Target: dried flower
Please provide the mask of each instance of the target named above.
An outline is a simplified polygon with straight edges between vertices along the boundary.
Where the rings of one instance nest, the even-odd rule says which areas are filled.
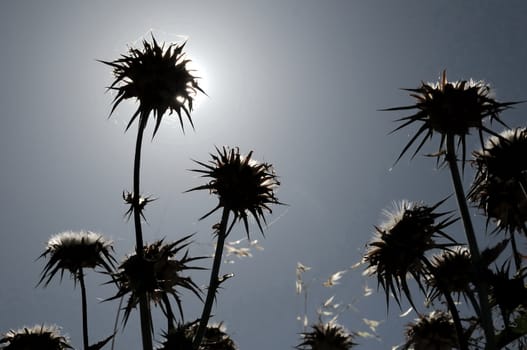
[[[424,290],[419,279],[428,273],[423,263],[427,251],[436,248],[444,248],[455,244],[454,240],[448,235],[443,230],[456,220],[451,216],[443,217],[450,213],[435,213],[435,209],[445,201],[443,200],[430,207],[420,203],[414,203],[403,201],[395,208],[395,212],[384,211],[388,218],[387,222],[376,228],[376,236],[369,244],[369,248],[365,255],[363,260],[370,265],[365,272],[370,275],[377,275],[378,283],[385,290],[387,305],[389,305],[389,296],[391,292],[400,306],[401,289],[415,309],[406,280],[407,274],[413,275],[422,290]],[[447,239],[453,243],[438,244],[434,241],[440,236]],[[438,218],[442,218],[440,222],[436,222]]]
[[[191,323],[181,324],[176,328],[169,331],[162,336],[166,339],[159,350],[192,350],[192,343],[197,331],[198,325],[198,321],[196,321]],[[234,342],[226,332],[225,328],[221,322],[220,324],[216,325],[207,326],[203,340],[198,350],[236,350],[237,348]]]
[[[471,129],[477,129],[481,140],[483,131],[493,134],[495,133],[483,125],[483,121],[487,118],[503,124],[499,116],[500,112],[509,108],[518,102],[498,102],[492,97],[491,90],[488,84],[482,81],[464,81],[448,82],[444,71],[439,83],[422,83],[420,87],[415,89],[403,89],[412,93],[409,95],[417,99],[416,104],[407,106],[384,109],[388,111],[407,110],[417,109],[417,113],[398,119],[402,124],[393,131],[394,132],[416,122],[422,123],[418,130],[403,149],[397,160],[399,160],[420,136],[424,135],[412,157],[416,155],[427,140],[435,133],[441,134],[441,138],[438,155],[443,153],[442,148],[445,142],[446,135],[459,136],[459,141],[463,148],[463,160],[465,160],[465,137],[469,134]]]
[[[108,300],[118,299],[130,293],[124,316],[124,323],[126,324],[131,311],[139,302],[141,295],[146,295],[148,300],[159,305],[167,317],[172,315],[168,297],[170,294],[175,299],[182,318],[183,314],[179,292],[179,288],[187,289],[193,293],[201,299],[200,289],[190,277],[181,275],[184,271],[202,269],[201,267],[189,266],[188,264],[203,257],[190,257],[187,250],[181,258],[175,259],[176,255],[190,244],[189,240],[191,234],[175,242],[167,244],[160,240],[143,247],[144,257],[140,258],[136,253],[127,257],[119,267],[114,277],[120,287],[118,293]]]
[[[432,349],[441,350],[449,350],[454,348],[458,348],[458,342],[455,328],[450,315],[440,311],[434,311],[427,315],[423,315],[414,323],[408,324],[406,332],[407,342],[404,349],[408,349],[411,344],[414,350],[428,350]]]
[[[469,193],[469,199],[482,209],[488,218],[496,220],[498,229],[512,233],[522,230],[527,234],[526,226],[527,216],[527,128],[518,128],[511,130],[507,130],[496,136],[491,136],[481,150],[474,152],[474,162],[476,169],[476,173],[474,182]]]
[[[432,264],[433,268],[427,281],[427,284],[430,290],[428,297],[431,301],[442,295],[455,293],[462,294],[469,292],[473,274],[473,269],[470,252],[468,248],[459,246],[455,247],[450,250],[445,250],[434,256],[432,260]]]
[[[233,225],[236,220],[243,221],[247,234],[249,233],[248,224],[248,213],[252,215],[256,221],[261,232],[263,231],[260,219],[266,224],[264,210],[271,212],[270,204],[281,204],[275,196],[274,190],[280,184],[271,164],[257,162],[251,158],[252,151],[246,156],[240,155],[238,147],[230,149],[223,146],[222,150],[217,149],[218,155],[211,154],[212,158],[211,164],[195,161],[206,169],[194,169],[193,171],[204,174],[203,177],[209,177],[213,179],[207,184],[190,189],[189,191],[198,190],[207,190],[219,197],[219,203],[213,210],[204,215],[201,219],[205,218],[220,208],[224,208],[231,211],[234,215]]]
[[[68,231],[52,236],[47,243],[47,247],[44,253],[39,257],[50,257],[42,272],[39,284],[43,283],[47,286],[59,270],[62,278],[64,271],[68,270],[75,279],[82,268],[91,268],[102,267],[105,272],[112,273],[115,260],[112,255],[113,249],[111,241],[104,238],[101,234],[89,231],[81,231],[79,232]]]
[[[144,129],[148,118],[152,113],[156,121],[154,135],[159,128],[162,118],[167,110],[171,113],[175,111],[178,115],[181,126],[184,131],[182,111],[185,113],[191,125],[193,124],[190,114],[193,108],[193,100],[198,91],[204,93],[198,84],[197,79],[187,67],[190,60],[185,58],[183,50],[185,44],[170,44],[166,49],[164,45],[160,46],[152,35],[152,42],[143,39],[143,49],[130,48],[127,56],[121,54],[121,58],[110,62],[99,61],[112,67],[115,80],[108,89],[118,91],[113,102],[111,114],[124,99],[135,98],[139,101],[139,106],[129,122],[127,130],[138,116],[140,124]]]
[[[320,323],[312,326],[312,330],[309,332],[305,332],[301,333],[303,342],[296,347],[296,349],[305,350],[347,350],[358,344],[353,342],[353,336],[343,327],[333,322],[330,322],[325,324]]]
[[[1,348],[7,350],[25,350],[29,349],[50,350],[56,350],[73,349],[69,344],[67,337],[61,335],[58,326],[36,325],[30,328],[26,327],[18,330],[11,330],[5,334],[3,338],[0,340],[0,344],[5,343],[9,343]]]

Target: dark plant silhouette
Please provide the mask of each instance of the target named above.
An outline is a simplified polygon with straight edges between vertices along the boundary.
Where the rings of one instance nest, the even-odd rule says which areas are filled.
[[[30,349],[49,350],[58,350],[73,349],[69,343],[69,341],[65,336],[61,335],[58,326],[38,325],[31,327],[25,327],[22,329],[8,331],[0,341],[0,344],[4,344],[0,349],[7,350],[26,350]]]
[[[198,329],[199,320],[191,323],[180,324],[174,329],[170,330],[163,335],[164,340],[159,350],[192,350],[192,345]],[[207,326],[203,339],[199,348],[201,350],[236,350],[237,348],[234,342],[225,331],[222,323],[221,324]]]
[[[468,246],[461,245],[454,247],[435,247],[423,245],[420,240],[404,241],[400,239],[396,243],[409,246],[397,249],[405,256],[407,251],[421,247],[420,265],[402,264],[409,267],[398,275],[391,273],[392,280],[386,277],[388,268],[395,269],[395,260],[380,266],[385,268],[379,271],[379,259],[372,261],[371,257],[382,256],[381,251],[388,245],[385,239],[373,240],[376,245],[367,252],[365,257],[385,288],[388,303],[388,292],[392,292],[399,302],[400,290],[406,288],[406,273],[412,275],[431,304],[444,300],[450,314],[434,313],[428,316],[419,315],[421,320],[409,327],[407,347],[411,346],[415,349],[427,349],[431,348],[444,349],[456,348],[465,349],[482,343],[486,350],[501,348],[516,340],[520,343],[527,332],[526,324],[527,318],[523,312],[524,290],[524,274],[521,267],[522,254],[518,250],[514,234],[525,229],[527,202],[525,192],[526,173],[525,158],[526,146],[524,129],[509,130],[499,134],[486,125],[486,121],[495,122],[507,128],[500,114],[519,102],[498,102],[494,97],[489,85],[481,81],[468,80],[449,82],[444,71],[438,83],[423,83],[417,89],[406,89],[417,102],[412,105],[385,109],[389,111],[415,110],[414,114],[398,119],[401,124],[392,132],[417,124],[418,128],[397,158],[396,163],[418,141],[412,159],[422,149],[426,142],[436,134],[440,136],[439,150],[433,156],[448,166]],[[482,149],[473,153],[476,177],[467,197],[480,208],[487,217],[487,228],[491,219],[497,222],[497,231],[506,231],[510,236],[489,248],[480,250],[465,195],[462,178],[458,165],[460,152],[462,169],[465,170],[467,137],[473,132],[477,133]],[[493,265],[509,245],[510,242],[517,272],[511,271],[509,261],[498,270]],[[468,318],[462,318],[454,298],[462,296],[469,302],[475,315]],[[425,339],[420,334],[423,329],[428,331],[434,322],[442,325],[443,332]],[[427,250],[436,250],[441,249],[431,260],[425,254]],[[502,319],[501,328],[495,317],[497,308],[501,311]],[[477,329],[484,331],[484,340],[478,338]],[[455,341],[446,337],[449,333],[458,336]],[[490,134],[489,140],[484,143],[484,133]],[[415,309],[414,302],[407,296]]]
[[[418,283],[420,288],[424,291],[424,287],[420,282],[425,275],[428,262],[425,253],[431,249],[444,248],[457,244],[444,230],[456,220],[446,213],[437,213],[436,209],[445,201],[443,200],[432,206],[428,206],[420,203],[401,202],[394,212],[385,211],[387,217],[387,221],[375,229],[376,233],[375,237],[368,245],[368,249],[364,256],[364,261],[368,265],[367,274],[377,276],[378,283],[385,290],[387,306],[389,303],[389,297],[392,292],[396,301],[400,306],[400,296],[402,291],[415,309],[406,278],[407,274],[412,275]],[[439,243],[435,240],[440,237],[445,238],[450,243]]]
[[[435,155],[439,160],[443,155],[450,171],[461,218],[463,223],[474,268],[474,282],[479,300],[479,314],[485,334],[488,349],[495,349],[494,329],[490,305],[488,301],[489,291],[489,286],[484,277],[485,267],[481,259],[481,255],[466,201],[461,177],[458,166],[458,159],[456,151],[456,144],[461,147],[463,169],[465,164],[466,154],[466,138],[472,130],[478,132],[480,141],[483,146],[483,131],[493,135],[498,135],[484,124],[485,120],[495,121],[505,126],[499,114],[518,102],[498,102],[492,97],[489,85],[483,82],[467,81],[448,82],[444,71],[439,82],[434,84],[424,83],[417,89],[407,89],[417,101],[414,105],[385,109],[389,111],[412,110],[416,108],[417,112],[409,116],[398,119],[402,124],[393,131],[396,131],[416,123],[421,124],[416,133],[403,149],[397,160],[399,160],[420,136],[424,135],[413,155],[417,154],[426,142],[435,134],[439,134],[441,138],[439,149]]]
[[[142,140],[149,117],[155,118],[154,137],[160,127],[161,121],[166,112],[176,112],[183,130],[182,110],[193,127],[193,123],[190,114],[193,108],[193,100],[197,92],[203,92],[198,84],[197,79],[187,67],[189,60],[185,58],[183,50],[185,44],[181,45],[174,44],[167,47],[158,44],[153,35],[151,42],[144,40],[142,49],[130,48],[127,55],[122,55],[119,60],[101,62],[112,67],[115,79],[108,89],[117,91],[110,114],[114,112],[118,105],[124,100],[134,98],[139,102],[139,106],[131,118],[127,130],[138,117],[139,123],[135,150],[133,180],[133,191],[124,199],[132,208],[136,237],[136,255],[139,260],[143,260],[143,239],[141,223],[144,208],[149,199],[140,195],[140,172]],[[151,316],[147,298],[145,294],[141,294],[139,302],[140,308],[140,317],[142,332],[143,350],[152,350]]]
[[[112,255],[113,250],[112,246],[112,242],[106,239],[100,234],[88,231],[74,232],[69,231],[55,235],[49,239],[45,252],[40,257],[48,257],[49,259],[42,272],[39,284],[48,285],[53,277],[60,271],[61,280],[65,270],[69,271],[75,282],[79,282],[81,289],[82,302],[83,338],[84,349],[88,350],[89,346],[88,333],[87,306],[85,281],[84,280],[84,269],[89,268],[94,269],[98,267],[102,268],[105,273],[112,274],[115,261]]]
[[[217,238],[215,254],[207,296],[194,343],[194,349],[198,349],[206,329],[212,308],[213,301],[218,287],[224,279],[219,279],[219,271],[224,247],[225,239],[237,221],[243,221],[248,237],[249,235],[248,215],[251,214],[257,223],[260,230],[263,234],[261,220],[265,223],[264,211],[271,212],[270,204],[281,204],[275,196],[274,190],[279,184],[271,164],[257,162],[251,158],[252,151],[246,156],[242,156],[237,148],[225,148],[221,150],[217,149],[218,155],[211,154],[212,160],[209,164],[197,161],[204,169],[196,169],[192,171],[204,174],[203,177],[212,178],[207,184],[190,189],[189,191],[200,190],[206,190],[218,196],[219,203],[213,210],[204,215],[201,220],[222,207],[222,214],[220,223],[215,225]],[[233,214],[232,221],[229,225],[229,215]]]
[[[414,350],[450,350],[458,347],[458,341],[452,319],[448,314],[438,311],[433,311],[428,315],[421,316],[415,323],[408,324],[406,332],[407,341],[403,349],[408,349],[411,345]]]
[[[187,265],[204,257],[190,257],[186,249],[190,243],[191,236],[187,236],[177,241],[170,243],[165,243],[161,240],[145,245],[143,249],[143,257],[139,258],[137,254],[130,255],[122,262],[114,276],[119,288],[117,294],[109,300],[129,296],[126,304],[123,322],[126,323],[133,308],[137,306],[141,298],[145,298],[152,304],[160,306],[168,321],[168,329],[174,328],[175,316],[168,297],[173,296],[177,304],[181,318],[183,319],[183,311],[180,296],[180,290],[185,289],[190,291],[201,299],[201,290],[194,282],[191,277],[183,275],[186,271],[201,269],[201,267]],[[183,256],[175,258],[178,253]]]
[[[353,342],[353,336],[342,325],[330,322],[323,324],[321,323],[315,324],[311,327],[311,331],[301,333],[302,341],[296,348],[300,350],[348,350],[358,344]]]

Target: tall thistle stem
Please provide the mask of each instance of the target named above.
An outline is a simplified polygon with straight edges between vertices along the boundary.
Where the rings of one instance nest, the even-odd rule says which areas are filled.
[[[88,330],[87,307],[87,299],[85,283],[84,278],[84,273],[82,268],[79,269],[78,275],[81,291],[82,316],[83,341],[84,350],[88,350],[89,348]]]
[[[198,350],[205,333],[212,310],[212,305],[214,301],[217,289],[220,285],[219,274],[224,246],[225,241],[227,234],[227,227],[229,218],[230,210],[228,207],[223,207],[222,216],[217,235],[218,235],[212,270],[211,272],[209,285],[205,302],[197,332],[193,342],[193,349]]]
[[[480,317],[486,340],[486,350],[495,350],[496,346],[494,334],[494,330],[491,311],[488,299],[489,293],[489,287],[484,277],[484,269],[474,230],[470,216],[460,174],[457,163],[457,159],[455,151],[455,147],[454,134],[448,133],[446,137],[447,152],[446,157],[450,170],[459,210],[464,227],[475,271],[474,282],[478,293],[480,308]]]
[[[140,192],[140,175],[141,153],[142,143],[144,131],[146,127],[147,119],[148,115],[145,115],[146,112],[141,112],[136,141],[133,176],[133,210],[135,230],[136,240],[136,253],[139,259],[144,259],[143,246],[144,246],[143,241],[141,221]],[[146,293],[141,293],[139,302],[140,310],[140,318],[142,338],[143,350],[153,350],[151,327],[151,319],[150,310]]]

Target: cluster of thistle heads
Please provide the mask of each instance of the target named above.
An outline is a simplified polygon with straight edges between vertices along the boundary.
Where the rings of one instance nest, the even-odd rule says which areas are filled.
[[[415,110],[413,114],[397,119],[401,124],[394,131],[416,125],[417,130],[402,150],[397,161],[418,141],[412,159],[422,150],[426,142],[436,135],[440,137],[439,149],[432,155],[450,166],[454,179],[458,161],[464,169],[466,163],[473,166],[475,175],[467,196],[462,200],[476,208],[486,217],[486,230],[502,236],[498,242],[480,251],[462,242],[456,241],[448,231],[458,217],[453,211],[437,211],[446,198],[434,205],[404,201],[387,213],[387,222],[375,227],[375,235],[367,247],[363,260],[367,267],[364,274],[376,277],[380,288],[385,291],[387,307],[392,296],[400,307],[404,296],[418,315],[418,320],[408,326],[405,348],[420,349],[465,349],[476,344],[479,326],[476,293],[481,293],[476,287],[482,281],[488,285],[488,297],[494,322],[500,317],[502,330],[494,336],[498,349],[510,343],[523,344],[527,335],[527,329],[519,329],[518,323],[526,323],[527,289],[524,282],[524,253],[516,242],[527,235],[527,131],[525,127],[509,128],[501,118],[501,113],[518,102],[498,102],[493,97],[489,85],[481,81],[466,81],[448,82],[444,71],[439,83],[423,83],[417,89],[407,89],[416,100],[416,104],[386,109],[390,111]],[[414,280],[419,291],[424,295],[425,307],[447,305],[447,311],[437,310],[427,313],[415,301],[408,283],[410,277]],[[474,308],[475,316],[463,318],[459,316],[455,301],[461,298]],[[471,160],[466,159],[467,136],[477,134],[482,149],[473,151]],[[506,130],[497,133],[489,126],[495,121]],[[479,242],[488,236],[484,233],[475,237]],[[464,226],[471,219],[463,217]]]
[[[198,327],[197,322],[187,323],[184,319],[181,294],[185,289],[202,301],[203,290],[190,276],[189,271],[205,268],[194,264],[205,257],[190,256],[191,235],[172,241],[158,240],[138,248],[119,264],[113,255],[113,242],[102,235],[91,231],[66,231],[50,237],[42,257],[47,260],[38,284],[46,286],[57,276],[63,277],[65,272],[85,290],[84,276],[88,269],[108,275],[108,283],[116,286],[117,292],[105,301],[126,298],[122,320],[124,328],[131,313],[144,298],[150,306],[158,306],[166,317],[168,326],[160,349],[226,350],[235,349],[235,344],[225,332],[222,325],[207,325],[203,339],[196,348],[195,338]],[[164,117],[175,112],[184,131],[183,116],[195,128],[191,115],[197,93],[205,93],[199,85],[199,79],[188,66],[189,61],[184,52],[185,44],[160,45],[153,36],[150,41],[144,39],[142,48],[130,48],[128,52],[115,61],[99,61],[113,68],[114,81],[107,89],[115,93],[110,116],[124,100],[134,99],[139,103],[127,126],[127,130],[138,120],[138,145],[149,119],[154,118],[153,135],[157,133]],[[201,218],[207,217],[220,208],[231,214],[232,219],[224,235],[229,234],[236,222],[243,222],[246,233],[249,234],[249,218],[253,218],[262,234],[266,214],[271,212],[271,205],[280,204],[274,192],[279,182],[271,164],[258,162],[252,158],[252,151],[243,156],[237,147],[220,147],[209,163],[195,161],[203,168],[194,170],[211,180],[205,184],[188,191],[206,190],[219,198],[216,208]],[[71,349],[68,338],[60,334],[58,327],[41,325],[35,327],[9,331],[0,341],[4,349]],[[144,220],[144,207],[155,199],[124,191],[123,198],[129,209],[125,215],[129,218],[137,211]],[[96,350],[102,348],[115,336],[116,332],[102,341],[91,345],[86,342],[88,337],[85,331],[85,350]],[[174,301],[178,309],[174,313]]]
[[[527,323],[527,290],[524,284],[523,253],[515,243],[518,235],[527,235],[527,128],[509,129],[502,119],[500,113],[517,103],[495,101],[488,84],[480,81],[466,81],[448,82],[444,72],[438,83],[423,83],[417,89],[407,89],[416,100],[415,104],[387,109],[391,111],[416,110],[413,114],[399,119],[400,125],[394,131],[417,124],[417,130],[403,149],[397,161],[418,141],[412,157],[417,155],[427,141],[437,134],[440,138],[439,149],[434,155],[439,160],[452,156],[451,144],[456,141],[455,153],[461,152],[460,161],[465,168],[467,137],[474,132],[480,137],[481,149],[472,152],[475,177],[466,199],[480,209],[495,232],[505,235],[500,242],[480,252],[484,275],[490,286],[489,299],[493,308],[499,310],[505,330],[497,335],[499,345],[525,336],[513,337],[519,330],[513,326],[520,321]],[[385,291],[387,307],[391,296],[400,306],[404,296],[418,314],[420,319],[408,326],[405,348],[422,349],[451,349],[460,346],[460,335],[470,338],[479,325],[476,317],[465,318],[461,334],[450,301],[454,297],[475,300],[474,253],[446,232],[458,219],[453,211],[437,211],[445,199],[433,205],[404,201],[388,212],[386,222],[375,227],[375,234],[365,253],[366,274],[377,277],[378,285]],[[51,237],[41,257],[47,259],[39,283],[47,286],[58,274],[62,280],[65,271],[84,288],[84,274],[90,269],[105,273],[118,291],[106,300],[127,298],[124,308],[123,325],[144,296],[150,304],[160,307],[169,322],[160,349],[195,349],[194,338],[198,329],[198,321],[185,323],[180,292],[187,289],[201,300],[203,291],[188,273],[192,270],[204,268],[193,264],[205,257],[192,257],[188,251],[191,235],[171,242],[161,240],[139,247],[119,264],[113,256],[113,243],[101,235],[90,231],[72,232],[67,231]],[[138,105],[127,126],[127,130],[137,119],[140,135],[144,131],[151,117],[155,121],[153,135],[157,133],[164,115],[175,112],[184,131],[183,115],[194,128],[191,115],[196,94],[204,92],[199,85],[199,80],[187,66],[189,62],[183,51],[185,44],[161,45],[152,37],[151,42],[144,40],[142,48],[132,48],[116,61],[100,61],[112,67],[115,79],[108,89],[116,92],[110,115],[124,100],[135,99]],[[201,168],[192,170],[209,179],[207,183],[189,190],[205,190],[218,197],[218,204],[201,218],[206,218],[221,209],[233,217],[221,234],[228,236],[236,222],[241,222],[249,236],[249,218],[254,219],[261,233],[272,205],[281,204],[274,194],[279,182],[271,164],[255,162],[251,152],[243,156],[237,147],[220,147],[209,162],[195,161]],[[54,326],[41,325],[7,332],[0,341],[3,349],[69,349],[69,340]],[[350,333],[336,323],[318,323],[302,334],[302,341],[296,348],[318,350],[346,350],[356,346]],[[207,327],[200,349],[236,349],[221,325]],[[449,304],[448,310],[423,313],[415,302],[408,281],[410,275],[431,306],[437,300]],[[130,207],[128,217],[137,209],[144,218],[143,208],[154,199],[125,191],[123,198]],[[494,121],[507,129],[499,134],[486,124]],[[115,334],[88,348],[101,349]],[[503,259],[501,254],[510,247],[512,259]],[[493,267],[498,260],[505,261],[500,267]],[[171,306],[175,300],[178,310],[177,314]],[[516,265],[511,272],[511,260]],[[484,133],[489,135],[487,142]]]

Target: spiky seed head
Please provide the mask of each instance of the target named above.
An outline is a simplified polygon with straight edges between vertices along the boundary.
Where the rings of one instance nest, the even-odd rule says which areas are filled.
[[[432,206],[428,206],[422,203],[403,201],[395,205],[395,211],[385,211],[388,220],[383,224],[375,228],[375,235],[373,239],[368,245],[368,249],[364,256],[364,260],[368,265],[365,273],[369,275],[376,275],[380,286],[385,290],[387,305],[389,304],[389,295],[393,293],[396,301],[400,306],[400,296],[402,291],[414,307],[406,279],[408,274],[412,275],[423,289],[420,283],[420,279],[425,276],[427,271],[423,263],[427,251],[437,248],[443,248],[455,244],[454,240],[442,230],[455,221],[448,213],[435,213],[436,208],[445,201],[443,200]],[[446,238],[453,243],[437,244],[436,239],[440,237]]]
[[[488,118],[492,121],[496,121],[503,124],[498,114],[518,102],[497,102],[492,95],[489,85],[482,81],[465,80],[453,82],[447,81],[445,70],[439,82],[435,83],[422,83],[420,87],[415,89],[403,89],[411,92],[410,96],[414,97],[417,101],[414,105],[385,109],[385,111],[408,110],[416,109],[417,113],[398,119],[402,124],[393,131],[398,130],[415,123],[421,124],[417,132],[409,141],[399,156],[398,161],[419,137],[424,135],[413,155],[417,154],[427,140],[436,133],[442,136],[438,154],[442,153],[446,135],[457,136],[461,145],[463,145],[463,161],[465,157],[465,137],[474,129],[478,131],[482,140],[482,131],[494,133],[484,125],[484,120]]]
[[[451,316],[441,311],[433,311],[428,315],[423,315],[414,323],[410,323],[406,329],[407,346],[412,344],[414,350],[427,350],[431,349],[446,350],[450,350],[458,347],[458,342],[454,325]]]
[[[527,128],[517,128],[507,130],[495,136],[491,136],[482,149],[474,152],[474,164],[476,168],[476,175],[469,194],[469,199],[485,212],[486,217],[496,220],[498,229],[512,233],[516,231],[524,230],[527,217]]]
[[[73,349],[69,343],[69,339],[65,336],[61,335],[59,327],[52,325],[36,325],[32,327],[26,327],[16,330],[9,330],[0,341],[0,344],[8,343],[1,348],[7,350],[26,350],[30,349],[49,350],[56,350]]]
[[[347,331],[344,327],[334,322],[330,322],[324,324],[320,323],[312,325],[310,332],[305,332],[301,333],[302,339],[303,341],[295,348],[301,350],[348,350],[357,344],[353,342],[353,337],[351,333]]]
[[[171,306],[166,304],[167,297],[172,296],[176,302],[182,318],[183,316],[180,294],[180,289],[187,289],[201,299],[201,290],[189,276],[184,276],[184,272],[188,270],[198,270],[203,268],[189,265],[193,261],[205,258],[203,257],[190,257],[187,250],[177,259],[176,255],[184,250],[190,243],[189,238],[192,236],[187,236],[175,242],[166,244],[161,239],[151,244],[146,244],[143,249],[143,258],[134,253],[127,257],[118,268],[118,272],[114,274],[114,280],[119,284],[119,289],[116,295],[108,300],[120,298],[128,294],[129,296],[123,319],[125,325],[131,311],[139,302],[141,296],[145,294],[149,301],[160,305],[163,311],[168,314],[167,310],[171,310]]]
[[[198,329],[199,321],[194,321],[196,322],[181,324],[174,329],[170,330],[163,335],[165,339],[160,350],[192,350],[192,344]],[[223,323],[207,326],[203,340],[198,350],[236,350],[237,346],[227,333]]]
[[[220,208],[225,208],[234,214],[234,221],[238,220],[243,221],[247,233],[249,233],[248,222],[248,216],[252,215],[263,233],[262,220],[265,224],[265,211],[271,213],[270,204],[281,204],[275,196],[275,189],[280,184],[271,164],[258,162],[252,159],[252,151],[246,156],[241,155],[238,148],[223,147],[220,151],[217,147],[217,154],[211,154],[212,159],[209,163],[195,162],[204,168],[191,170],[202,174],[211,179],[207,184],[188,190],[207,190],[218,196],[219,200],[218,206],[201,218],[205,218]]]
[[[176,112],[183,130],[184,130],[182,115],[184,112],[193,128],[191,114],[193,107],[193,100],[198,92],[205,93],[199,86],[198,80],[186,66],[191,61],[186,58],[183,51],[185,43],[181,44],[159,45],[152,34],[151,42],[144,40],[142,49],[130,48],[128,53],[113,61],[99,61],[112,67],[115,80],[108,89],[117,91],[113,104],[111,114],[123,100],[134,98],[139,101],[139,106],[128,124],[127,130],[139,115],[140,126],[145,127],[148,119],[152,114],[155,120],[154,136],[157,131],[166,112]]]
[[[426,283],[430,289],[428,297],[431,301],[447,293],[452,293],[463,294],[469,291],[472,280],[473,270],[470,252],[468,248],[459,246],[441,252],[433,257],[431,261],[433,268]]]
[[[107,273],[112,273],[115,261],[112,255],[113,252],[112,241],[105,238],[100,234],[90,231],[66,231],[55,235],[50,238],[47,243],[46,250],[41,254],[40,258],[45,257],[48,261],[41,274],[41,278],[39,282],[48,285],[52,278],[60,271],[62,277],[65,270],[69,271],[75,279],[82,268],[93,268],[100,267]]]

